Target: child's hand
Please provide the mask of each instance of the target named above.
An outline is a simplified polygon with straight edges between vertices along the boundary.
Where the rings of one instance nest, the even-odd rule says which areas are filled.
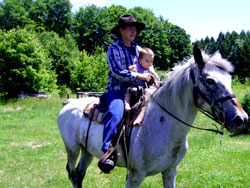
[[[136,72],[137,72],[137,68],[136,65],[132,65],[130,66],[129,67],[129,71]]]
[[[151,80],[151,79],[155,79],[155,76],[151,73],[144,73],[142,74],[138,74],[137,79],[141,80],[145,80],[147,82]]]

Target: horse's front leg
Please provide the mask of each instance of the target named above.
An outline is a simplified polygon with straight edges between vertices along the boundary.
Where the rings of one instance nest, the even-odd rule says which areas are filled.
[[[166,169],[166,170],[162,172],[162,176],[164,188],[175,188],[175,184],[177,171],[177,167],[172,167],[174,168]]]
[[[130,169],[129,168],[128,173],[126,184],[126,188],[139,188],[145,177],[145,173],[142,171],[141,171],[134,169]]]

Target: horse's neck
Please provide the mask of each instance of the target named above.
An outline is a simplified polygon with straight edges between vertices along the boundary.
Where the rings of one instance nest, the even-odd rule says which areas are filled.
[[[183,81],[181,85],[177,83],[173,85],[169,83],[167,83],[155,93],[155,96],[158,102],[167,110],[171,113],[179,117],[183,120],[187,121],[188,119],[192,120],[195,116],[197,112],[197,108],[195,106],[193,96],[193,87],[192,82],[188,81]]]
[[[192,89],[192,83],[188,82],[186,82],[178,89],[174,89],[169,86],[170,85],[165,85],[161,88],[155,93],[154,98],[151,102],[152,107],[148,109],[148,110],[152,111],[147,114],[150,114],[156,111],[160,114],[159,115],[166,118],[166,126],[172,126],[173,135],[174,134],[176,134],[174,132],[180,132],[180,138],[185,136],[191,128],[182,123],[174,117],[170,115],[167,113],[168,112],[179,118],[181,120],[189,124],[192,124],[194,120],[197,113],[197,109],[194,104]],[[159,103],[165,110],[162,109],[157,103]]]

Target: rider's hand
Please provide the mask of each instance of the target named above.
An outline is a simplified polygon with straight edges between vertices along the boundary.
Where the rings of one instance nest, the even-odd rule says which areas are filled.
[[[137,77],[138,80],[145,80],[147,82],[151,80],[151,79],[155,79],[155,75],[154,75],[151,73],[145,73],[141,74],[138,74]]]

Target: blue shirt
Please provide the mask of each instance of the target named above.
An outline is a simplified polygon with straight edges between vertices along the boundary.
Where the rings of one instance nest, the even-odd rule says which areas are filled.
[[[106,89],[107,93],[109,91],[120,90],[124,92],[126,92],[127,88],[132,84],[136,82],[136,78],[139,73],[130,71],[128,70],[129,66],[133,65],[137,63],[138,63],[139,52],[141,48],[134,42],[131,43],[131,47],[126,47],[123,43],[121,39],[117,39],[116,41],[112,43],[108,49],[107,53],[108,73],[108,84]]]
[[[140,73],[150,73],[150,69],[148,68],[146,69],[141,66],[139,62],[137,64],[136,62],[137,72]],[[146,85],[146,81],[144,80],[137,80],[136,83],[133,83],[133,86],[140,86],[145,87]]]

